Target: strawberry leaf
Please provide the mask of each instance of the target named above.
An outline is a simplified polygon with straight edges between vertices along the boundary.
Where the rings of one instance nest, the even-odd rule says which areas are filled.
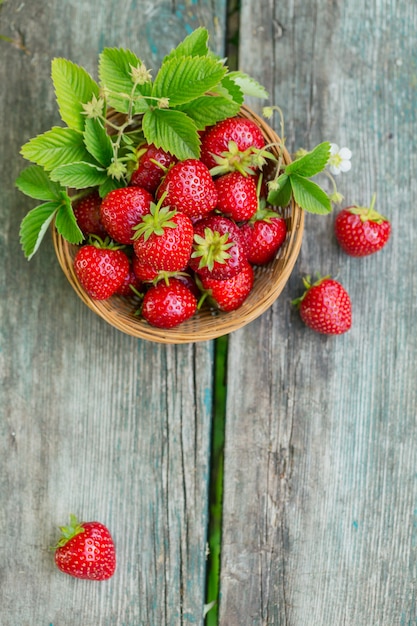
[[[197,56],[205,56],[209,53],[208,46],[208,32],[204,27],[199,27],[187,36],[186,36],[184,40],[164,58],[164,62],[173,58],[179,58],[184,56],[188,56],[192,57]]]
[[[22,171],[16,181],[17,188],[23,193],[30,197],[38,200],[51,201],[59,199],[62,188],[58,183],[51,181],[48,175],[42,167],[35,165],[31,165]]]
[[[112,161],[114,154],[111,139],[104,128],[100,120],[96,119],[87,119],[84,134],[84,139],[85,145],[88,151],[95,159],[98,163],[106,167],[108,167]]]
[[[318,214],[325,214],[330,213],[332,209],[330,200],[326,193],[314,182],[304,177],[297,174],[291,174],[290,179],[294,200],[300,207],[308,212]]]
[[[131,107],[130,98],[135,95],[134,109],[136,113],[144,113],[148,108],[148,102],[144,97],[150,96],[151,90],[151,82],[146,82],[141,85],[137,85],[133,95],[134,81],[132,74],[132,69],[143,66],[142,61],[131,51],[127,49],[117,48],[105,48],[100,55],[99,60],[99,73],[100,81],[105,90],[108,94],[108,102],[112,106],[119,112],[124,113],[128,113]]]
[[[218,84],[224,76],[227,70],[219,61],[206,57],[174,57],[163,63],[155,79],[152,92],[152,96],[156,98],[168,98],[170,106],[177,106],[189,102],[194,99],[203,95]]]
[[[265,99],[269,97],[268,93],[264,87],[254,79],[245,73],[238,71],[234,71],[227,74],[228,78],[232,79],[245,95],[258,98]]]
[[[285,167],[285,173],[289,175],[295,173],[303,177],[309,178],[321,172],[325,167],[328,161],[330,154],[330,142],[323,142],[314,148],[312,151],[297,159]]]
[[[89,156],[83,141],[83,135],[79,131],[69,128],[55,127],[38,136],[33,138],[21,147],[21,153],[23,157],[41,166],[46,170],[49,171],[62,164],[83,160],[89,160]]]
[[[106,170],[96,165],[86,162],[76,162],[74,163],[64,164],[51,171],[51,179],[55,181],[59,181],[62,185],[79,189],[101,185],[106,180],[107,176]]]
[[[22,220],[19,233],[21,246],[26,257],[29,261],[38,249],[43,238],[60,205],[59,201],[45,203],[38,206],[31,210]]]
[[[178,108],[193,120],[199,130],[203,130],[206,126],[213,125],[217,122],[226,118],[235,116],[239,111],[240,105],[232,100],[219,96],[202,96],[190,102],[185,104]]]
[[[240,105],[244,103],[244,96],[242,91],[238,85],[231,79],[227,73],[222,80],[212,91],[215,95],[222,96],[235,102]]]
[[[57,211],[55,221],[55,226],[59,234],[60,234],[68,241],[74,244],[78,244],[82,242],[84,238],[84,236],[77,223],[69,196],[66,193],[62,195],[62,201]]]
[[[99,87],[85,69],[63,58],[55,58],[52,62],[52,79],[54,86],[57,102],[62,120],[71,128],[79,130],[84,130],[85,119],[84,110],[82,105],[91,101],[93,94],[98,98],[99,92]]]
[[[199,158],[200,150],[200,141],[195,123],[184,112],[165,109],[156,109],[152,111],[150,109],[144,116],[142,122],[142,126],[145,137],[148,143],[153,143],[157,147],[163,147],[164,150],[174,155],[180,160],[184,160],[188,158]]]
[[[278,189],[271,190],[268,195],[267,200],[269,204],[273,206],[277,206],[286,207],[289,203],[291,198],[292,190],[291,184],[290,177],[285,174],[281,174],[278,178],[276,182],[278,185]]]

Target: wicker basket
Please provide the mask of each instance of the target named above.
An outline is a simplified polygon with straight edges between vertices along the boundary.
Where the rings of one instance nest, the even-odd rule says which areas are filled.
[[[255,281],[253,289],[246,300],[240,308],[231,312],[222,312],[203,307],[191,319],[172,329],[166,330],[153,327],[144,320],[134,314],[137,305],[127,298],[115,295],[107,300],[95,300],[88,296],[81,286],[75,273],[73,261],[78,248],[70,244],[58,234],[53,226],[52,231],[53,242],[58,260],[68,280],[78,295],[89,308],[111,325],[131,336],[155,342],[175,344],[198,342],[213,339],[230,333],[246,325],[258,317],[270,307],[280,294],[288,280],[300,251],[304,225],[304,212],[292,201],[285,211],[284,217],[286,221],[288,230],[287,237],[274,260],[265,266],[255,268]],[[264,121],[246,106],[242,106],[240,116],[254,120],[259,125],[268,144],[280,142],[278,136]],[[284,163],[288,164],[291,160],[288,152],[284,150]]]

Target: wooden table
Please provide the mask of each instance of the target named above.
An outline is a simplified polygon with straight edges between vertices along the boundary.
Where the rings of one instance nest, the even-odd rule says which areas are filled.
[[[283,294],[261,318],[228,337],[224,448],[212,463],[224,461],[220,587],[219,603],[209,613],[213,624],[216,608],[221,626],[409,626],[417,624],[417,464],[416,381],[417,213],[416,52],[417,8],[410,0],[358,2],[240,0],[240,13],[232,14],[231,26],[239,25],[238,65],[268,88],[272,103],[280,105],[285,114],[287,147],[292,151],[328,140],[352,149],[352,171],[337,179],[346,203],[367,203],[376,191],[378,208],[392,220],[393,236],[387,247],[372,258],[352,259],[340,252],[333,235],[333,218],[308,215],[301,254]],[[149,1],[83,0],[2,0],[0,7],[0,34],[15,41],[0,40],[2,273],[1,324],[1,552],[0,619],[2,626],[158,626],[203,623],[204,605],[215,599],[206,593],[211,438],[214,413],[214,361],[220,368],[224,341],[169,346],[133,339],[108,326],[77,299],[56,262],[50,237],[29,264],[22,255],[17,234],[20,221],[33,204],[15,189],[14,181],[24,164],[19,146],[59,122],[50,76],[51,58],[65,56],[95,74],[98,54],[105,45],[132,48],[152,69],[189,32],[201,24],[210,29],[212,49],[226,55],[227,3],[220,0]],[[117,544],[118,570],[112,579],[103,583],[76,580],[57,571],[49,548],[70,513],[107,523]],[[301,276],[317,272],[333,274],[346,286],[353,300],[353,328],[342,337],[326,338],[306,329],[289,302],[302,291]],[[247,101],[259,112],[263,104]]]

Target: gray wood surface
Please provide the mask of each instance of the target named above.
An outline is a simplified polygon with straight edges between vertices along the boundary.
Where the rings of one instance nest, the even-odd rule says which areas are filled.
[[[269,312],[229,338],[220,617],[220,626],[412,626],[417,623],[416,572],[417,523],[416,318],[416,135],[417,85],[416,46],[417,10],[414,2],[377,0],[365,7],[355,2],[240,0],[240,66],[264,84],[284,111],[288,149],[311,148],[324,139],[352,148],[352,171],[338,179],[347,203],[367,203],[375,190],[379,209],[393,221],[393,236],[386,249],[369,259],[350,259],[341,253],[332,235],[333,217],[307,216],[302,252],[288,286]],[[0,626],[172,626],[204,623],[209,456],[212,412],[213,343],[169,347],[135,340],[107,325],[84,306],[69,286],[55,259],[49,237],[29,264],[23,257],[18,240],[19,222],[33,204],[14,188],[14,181],[24,163],[18,154],[21,144],[59,121],[49,74],[52,57],[67,57],[94,73],[102,46],[129,46],[152,67],[191,30],[200,24],[210,29],[212,48],[224,53],[226,3],[219,0],[141,1],[90,0],[4,1],[0,3],[0,35],[16,39],[23,50],[0,38],[0,217],[1,292],[0,513]],[[114,535],[118,559],[116,576],[103,583],[76,580],[57,572],[49,549],[70,512],[106,523]],[[352,330],[342,337],[324,338],[303,327],[289,300],[301,293],[301,276],[318,271],[337,275],[352,295],[354,320]]]
[[[18,239],[19,222],[33,204],[14,188],[14,180],[25,163],[19,155],[20,145],[59,122],[50,75],[51,58],[61,55],[81,65],[96,76],[97,57],[103,46],[123,46],[136,51],[152,69],[190,30],[201,24],[210,28],[212,47],[222,53],[225,14],[223,2],[133,2],[99,1],[59,0],[22,2],[4,1],[0,10],[0,35],[24,38],[28,54],[0,40],[0,75],[1,251],[1,372],[2,376],[0,478],[1,495],[0,518],[0,623],[5,626],[149,625],[201,623],[205,596],[207,489],[211,419],[212,343],[170,347],[134,340],[107,325],[86,308],[70,288],[55,259],[49,236],[30,264],[23,258]],[[119,566],[113,579],[101,584],[75,580],[56,571],[49,547],[57,541],[59,525],[65,524],[71,511],[86,520],[97,519],[108,525],[114,536]]]
[[[416,332],[416,177],[416,42],[417,12],[415,3],[378,0],[372,3],[345,2],[260,2],[256,9],[250,0],[241,2],[240,66],[264,83],[285,113],[288,149],[309,148],[326,139],[353,150],[352,171],[338,178],[346,203],[367,203],[375,190],[379,210],[393,221],[393,237],[386,249],[369,259],[351,259],[340,252],[332,234],[334,215],[327,217],[308,216],[301,255],[286,290],[262,318],[230,337],[229,350],[222,569],[221,623],[228,626],[265,625],[411,626],[417,623],[416,580],[417,513]],[[320,337],[304,327],[289,301],[301,293],[301,276],[318,271],[336,275],[350,292],[353,303],[353,326],[349,334],[336,338]]]

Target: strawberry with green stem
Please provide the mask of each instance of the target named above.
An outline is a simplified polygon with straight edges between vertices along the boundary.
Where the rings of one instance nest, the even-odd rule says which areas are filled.
[[[293,303],[299,310],[301,318],[307,326],[319,333],[327,335],[339,335],[348,331],[351,327],[352,320],[351,301],[348,293],[342,285],[337,281],[327,276],[319,279],[312,284],[309,276],[303,279],[305,290],[304,294],[300,297],[294,300]]]
[[[254,280],[254,271],[250,263],[245,262],[238,274],[223,280],[216,279],[206,276],[201,277],[198,281],[202,291],[203,295],[199,302],[199,309],[207,296],[209,302],[213,303],[215,307],[222,311],[229,312],[238,309],[247,298],[253,288]]]
[[[238,273],[246,261],[246,257],[238,226],[229,218],[219,215],[213,215],[199,221],[194,226],[194,241],[193,250],[189,263],[191,269],[200,276],[209,276],[216,279],[224,279],[229,278]]]
[[[375,205],[376,196],[374,193],[369,207],[364,207],[355,205],[342,209],[336,217],[334,225],[334,230],[336,238],[340,246],[349,256],[356,257],[363,257],[373,254],[383,248],[389,239],[391,232],[391,225],[388,219],[377,212],[374,207]]]
[[[166,173],[169,167],[177,161],[175,157],[152,144],[148,145],[140,146],[136,152],[137,164],[130,177],[129,185],[138,186],[144,188],[154,195],[163,177]]]
[[[161,280],[149,288],[144,297],[141,309],[141,315],[148,323],[155,327],[169,329],[177,326],[192,317],[197,309],[197,299],[188,286],[182,281],[177,278],[173,277],[165,280]]]
[[[91,243],[85,245],[79,248],[74,259],[74,270],[81,285],[86,292],[93,298],[99,300],[105,300],[114,294],[123,284],[129,272],[130,268],[129,260],[125,252],[118,246],[108,239],[104,241],[97,237],[90,237]]]
[[[69,525],[60,528],[62,536],[56,545],[54,558],[57,567],[63,572],[76,578],[100,581],[106,580],[113,576],[116,566],[116,557],[113,539],[107,527],[101,523],[96,521],[79,523],[75,516],[71,514]]]
[[[133,247],[136,257],[141,261],[151,266],[156,270],[179,271],[187,267],[192,250],[194,231],[191,219],[185,214],[175,210],[171,210],[169,206],[163,206],[166,199],[166,193],[164,193],[157,204],[151,203],[150,212],[143,216],[139,224],[134,227]]]

